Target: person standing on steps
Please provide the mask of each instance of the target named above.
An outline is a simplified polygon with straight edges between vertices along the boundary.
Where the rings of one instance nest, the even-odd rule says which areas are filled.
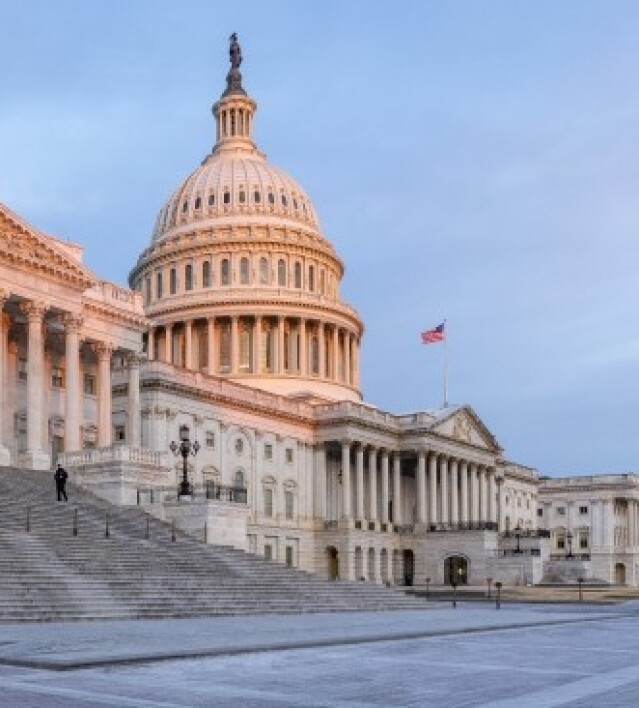
[[[57,495],[57,501],[61,501],[61,496],[63,496],[65,501],[68,501],[68,499],[65,488],[68,475],[65,469],[58,463],[54,478],[56,483]]]

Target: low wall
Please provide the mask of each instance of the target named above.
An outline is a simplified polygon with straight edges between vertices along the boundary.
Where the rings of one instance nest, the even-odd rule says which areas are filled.
[[[243,504],[214,500],[182,500],[165,502],[161,505],[164,519],[170,523],[175,522],[176,527],[190,535],[209,544],[230,546],[244,551],[247,550],[247,521],[249,513],[248,507]]]

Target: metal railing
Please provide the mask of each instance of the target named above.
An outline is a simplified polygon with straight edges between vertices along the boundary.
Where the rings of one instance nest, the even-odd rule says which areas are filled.
[[[428,524],[428,532],[445,532],[468,531],[498,531],[498,526],[497,522],[489,521],[484,521],[482,522],[472,522],[444,523]]]
[[[205,485],[193,485],[191,499],[199,501],[220,501],[241,504],[247,504],[248,496],[246,488],[218,484],[208,481]],[[172,485],[157,486],[146,488],[137,488],[137,504],[142,505],[176,501],[178,497],[178,484]]]
[[[500,534],[500,538],[506,539],[509,538],[515,539],[519,537],[520,539],[533,538],[550,538],[551,534],[550,530],[544,529],[522,529],[515,531],[516,530],[505,531]]]
[[[562,554],[554,553],[550,555],[550,561],[572,561],[576,560],[583,561],[590,561],[591,558],[590,553],[576,553],[570,554],[566,553]]]

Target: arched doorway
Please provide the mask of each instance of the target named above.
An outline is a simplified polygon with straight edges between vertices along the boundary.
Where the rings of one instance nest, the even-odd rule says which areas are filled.
[[[363,555],[362,547],[358,546],[355,549],[354,557],[355,561],[355,576],[356,580],[364,580]]]
[[[404,581],[404,586],[412,586],[414,581],[414,554],[412,550],[408,549],[403,551]]]
[[[329,546],[326,550],[327,554],[328,566],[328,576],[329,580],[339,580],[339,556],[337,548],[333,546]]]
[[[464,556],[458,555],[455,555],[446,557],[444,565],[444,583],[448,585],[452,585],[453,581],[458,585],[464,585],[468,584],[468,578],[469,572],[468,561]]]
[[[624,585],[626,582],[626,566],[622,563],[617,563],[615,566],[615,583],[619,585]]]

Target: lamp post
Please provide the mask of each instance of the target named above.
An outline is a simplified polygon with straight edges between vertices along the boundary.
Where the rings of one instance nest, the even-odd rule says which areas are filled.
[[[456,608],[457,602],[457,597],[456,593],[457,589],[457,584],[456,580],[453,579],[451,583],[453,591],[453,599],[452,604],[453,608]]]
[[[501,605],[501,600],[500,595],[502,586],[502,582],[498,581],[494,583],[497,591],[496,600],[496,609],[499,610]]]
[[[521,527],[518,525],[515,529],[515,535],[517,544],[514,552],[517,554],[521,554],[522,552],[520,545],[521,531],[522,533]]]
[[[179,444],[173,440],[169,446],[172,453],[176,456],[181,456],[183,460],[183,476],[178,489],[178,497],[192,497],[192,487],[188,481],[188,465],[187,461],[190,454],[194,456],[198,453],[200,446],[197,441],[191,443],[189,437],[189,429],[187,425],[182,425],[179,430],[180,440]]]
[[[573,557],[572,547],[573,539],[573,535],[572,531],[567,531],[566,536],[566,540],[568,544],[568,551],[567,558],[572,559]]]
[[[429,597],[429,587],[431,580],[431,578],[430,577],[426,577],[425,582],[426,580],[426,598],[428,601]]]
[[[491,589],[492,579],[493,578],[489,577],[487,579],[486,577],[487,587],[487,597],[490,601],[491,597]]]
[[[579,586],[579,601],[582,602],[583,600],[583,587],[584,579],[583,577],[579,577],[577,581]]]

